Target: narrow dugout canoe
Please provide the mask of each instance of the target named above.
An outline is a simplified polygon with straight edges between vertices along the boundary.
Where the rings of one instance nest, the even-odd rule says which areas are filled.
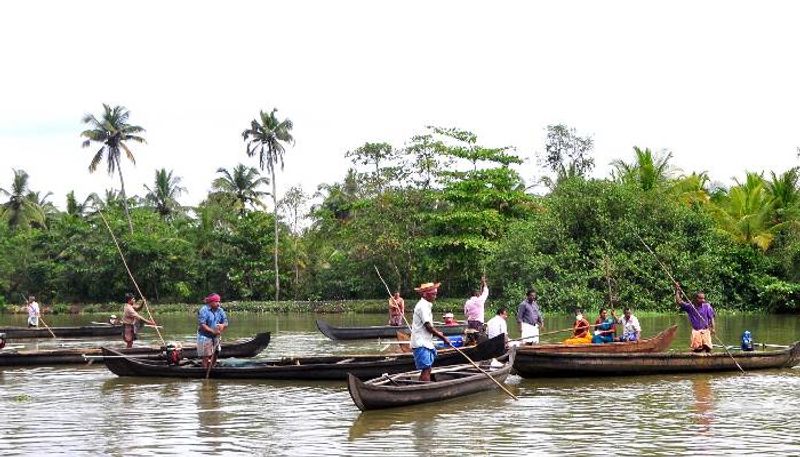
[[[354,403],[361,411],[398,407],[446,400],[496,388],[498,387],[486,374],[482,373],[471,364],[463,364],[434,368],[432,372],[433,382],[422,382],[418,380],[420,371],[414,371],[376,378],[365,382],[352,375],[348,375],[348,389]],[[512,367],[514,356],[514,349],[498,360],[503,364],[495,368],[489,361],[479,363],[480,367],[493,378],[501,383],[505,381]]]
[[[101,337],[122,335],[122,325],[101,324],[103,325],[72,326],[58,327],[49,327],[57,337]],[[18,339],[47,338],[53,338],[49,330],[44,327],[33,327],[29,328],[23,327],[0,327],[0,333],[5,333],[8,340]]]
[[[413,370],[414,362],[411,354],[393,354],[389,355],[354,355],[303,357],[285,357],[275,360],[262,360],[233,363],[223,360],[210,371],[210,377],[220,379],[279,379],[302,380],[346,380],[349,372],[361,379],[372,379],[385,373],[392,374]],[[202,366],[185,364],[174,366],[161,361],[143,360],[125,356],[117,351],[103,347],[104,362],[107,368],[118,376],[197,378],[205,378],[207,372]],[[485,360],[501,356],[505,351],[502,336],[463,351],[474,360]],[[464,357],[454,350],[440,350],[434,366],[450,365],[464,362]]]
[[[662,352],[669,349],[677,333],[677,325],[673,325],[660,333],[650,338],[635,342],[619,342],[599,344],[574,344],[550,343],[520,346],[517,353],[540,352],[538,351],[553,352],[614,353],[633,353]]]
[[[352,327],[335,327],[322,320],[316,320],[316,324],[321,333],[333,340],[350,340],[361,339],[384,338],[395,338],[397,331],[408,333],[408,328],[404,326],[374,326]],[[436,327],[446,335],[455,335],[464,333],[466,326],[463,324],[452,326],[437,325]]]
[[[96,356],[103,356],[101,348],[69,348],[67,349],[60,349],[33,351],[0,351],[0,366],[45,366],[71,364],[82,364],[87,362],[83,355]],[[254,357],[264,350],[270,342],[270,332],[256,334],[254,338],[236,342],[223,342],[220,357]],[[118,353],[144,359],[153,359],[158,360],[163,358],[162,353],[165,349],[161,347],[136,347],[131,349],[123,348],[117,349]],[[195,345],[183,346],[183,358],[196,358],[197,354]]]
[[[523,345],[518,347],[518,353],[525,353],[535,351],[560,352],[582,352],[625,353],[658,352],[666,351],[671,345],[677,333],[677,325],[673,325],[660,333],[650,338],[635,342],[619,342],[600,344],[575,344],[549,343],[530,345]],[[398,341],[406,341],[410,340],[410,335],[398,332],[396,334]],[[410,352],[410,346],[403,344],[399,344],[400,351],[405,352]]]
[[[533,351],[516,353],[514,368],[519,375],[528,378],[621,375],[739,371],[732,357],[725,352],[717,352],[707,355],[685,352],[627,353],[588,353]],[[745,371],[781,368],[790,368],[800,363],[800,341],[786,349],[776,350],[732,353],[733,357]]]

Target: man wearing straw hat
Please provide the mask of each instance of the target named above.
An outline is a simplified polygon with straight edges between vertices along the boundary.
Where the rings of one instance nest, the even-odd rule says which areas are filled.
[[[203,368],[208,368],[212,357],[217,350],[220,342],[220,337],[223,331],[228,325],[228,320],[225,311],[220,305],[221,298],[217,293],[212,293],[204,299],[205,305],[201,307],[198,313],[198,323],[197,346],[198,357],[202,357],[202,362]]]
[[[432,304],[436,300],[440,283],[425,283],[414,289],[422,297],[414,307],[411,335],[411,346],[416,368],[421,371],[419,381],[431,382],[431,370],[436,357],[436,351],[433,339],[434,335],[442,340],[446,345],[451,346],[449,339],[433,326]]]

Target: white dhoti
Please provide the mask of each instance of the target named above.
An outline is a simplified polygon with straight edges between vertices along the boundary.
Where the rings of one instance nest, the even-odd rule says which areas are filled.
[[[539,344],[539,329],[538,325],[533,325],[525,323],[521,323],[521,335],[523,343],[530,343]]]
[[[37,316],[29,316],[27,322],[28,326],[31,327],[38,327],[39,319],[39,317]]]

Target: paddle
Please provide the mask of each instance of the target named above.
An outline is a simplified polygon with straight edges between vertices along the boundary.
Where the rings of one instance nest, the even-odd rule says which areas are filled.
[[[117,249],[124,266],[137,291],[142,299],[149,318],[152,322],[156,323],[151,312],[148,304],[128,266],[123,253],[115,236],[102,212],[97,211],[103,221],[111,236]],[[167,345],[160,331],[160,327],[156,326],[154,327],[163,346]]]
[[[482,373],[490,379],[507,394],[513,398],[513,399],[517,400],[519,399],[504,386],[488,373],[482,369],[467,355],[462,351],[458,348],[450,344],[450,346],[454,349],[461,355],[471,364]],[[374,265],[375,270],[385,287],[391,298],[391,292],[386,283],[383,279],[376,265]],[[403,314],[403,319],[411,332],[411,326]]]
[[[669,271],[667,267],[663,264],[654,252],[641,237],[638,233],[634,233],[640,241],[655,259],[665,273],[676,287],[685,301],[690,303],[690,308],[694,310],[697,315],[704,321],[707,327],[710,326],[708,322],[695,308],[690,302],[690,301],[678,283]],[[727,346],[713,331],[713,336],[716,337],[717,341],[724,347],[725,351],[730,357],[741,372],[745,375],[745,372],[741,366],[732,354],[727,348]]]

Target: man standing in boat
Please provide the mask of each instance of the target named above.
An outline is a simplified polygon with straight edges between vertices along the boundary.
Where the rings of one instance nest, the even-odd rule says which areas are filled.
[[[705,299],[705,295],[701,290],[695,293],[692,303],[684,302],[681,297],[682,293],[680,287],[677,283],[675,286],[675,300],[679,310],[686,312],[692,329],[690,344],[691,349],[697,353],[711,353],[713,345],[711,336],[715,333],[715,312],[712,306]]]
[[[393,326],[404,326],[404,312],[405,308],[404,303],[404,299],[400,295],[400,291],[395,291],[392,297],[389,298],[389,320],[388,325]]]
[[[138,313],[135,306],[135,296],[131,293],[126,293],[125,298],[125,304],[123,310],[122,324],[123,326],[123,338],[127,348],[131,348],[136,337],[137,330],[136,329],[138,322],[144,322],[150,325],[156,325],[154,322],[145,318]]]
[[[27,300],[27,306],[28,318],[27,323],[28,327],[38,327],[39,320],[40,314],[40,307],[36,300],[34,295],[30,295]]]
[[[521,302],[518,308],[517,315],[517,320],[519,324],[521,335],[525,344],[538,344],[540,329],[543,328],[543,320],[541,312],[538,306],[536,290],[530,289],[527,293],[526,299]]]
[[[434,335],[441,339],[447,346],[451,346],[449,339],[441,332],[433,326],[432,304],[437,299],[439,283],[425,283],[415,289],[422,297],[414,307],[411,334],[411,345],[416,369],[421,370],[420,381],[430,382],[431,378],[431,370],[436,357],[436,351],[433,339]]]
[[[202,357],[202,362],[203,368],[208,368],[209,364],[212,364],[212,357],[219,347],[221,334],[228,327],[228,320],[225,311],[220,305],[221,298],[217,293],[212,293],[204,299],[205,304],[200,309],[198,313],[198,324],[197,345],[198,357]]]
[[[470,298],[465,302],[464,311],[466,317],[468,328],[482,332],[484,329],[484,306],[489,294],[489,290],[486,281],[486,277],[482,275],[481,282],[481,291],[473,290]]]

